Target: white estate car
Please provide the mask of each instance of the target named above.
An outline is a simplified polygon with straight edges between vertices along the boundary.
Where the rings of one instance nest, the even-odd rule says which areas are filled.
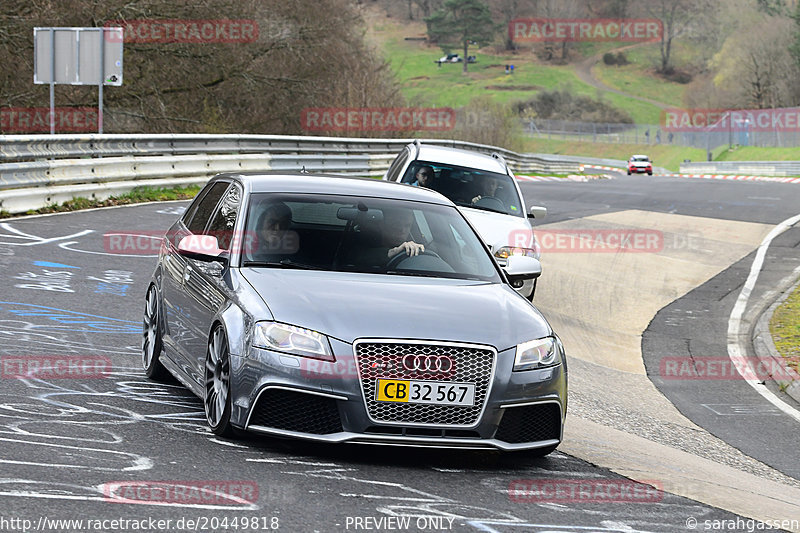
[[[521,255],[540,259],[540,251],[530,220],[543,218],[546,214],[546,208],[538,206],[526,206],[516,179],[503,158],[497,153],[489,155],[476,152],[434,145],[428,145],[415,141],[402,149],[384,176],[384,180],[401,182],[414,186],[423,186],[439,192],[455,203],[487,244],[501,267],[510,255]],[[533,301],[536,284],[536,279],[526,281],[516,288],[523,296]]]

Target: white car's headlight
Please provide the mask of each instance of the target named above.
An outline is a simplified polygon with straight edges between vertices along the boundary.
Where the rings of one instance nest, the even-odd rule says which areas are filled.
[[[326,336],[318,332],[291,325],[274,322],[260,322],[256,324],[253,342],[254,346],[285,353],[333,362],[335,359]]]
[[[530,341],[517,345],[514,366],[514,371],[520,371],[529,370],[557,365],[562,362],[563,347],[558,339],[554,337],[547,337]]]
[[[502,259],[506,259],[510,256],[515,255],[526,256],[539,259],[540,255],[538,251],[534,248],[511,247],[505,246],[498,249],[494,252],[495,257]],[[538,246],[536,242],[533,246]]]

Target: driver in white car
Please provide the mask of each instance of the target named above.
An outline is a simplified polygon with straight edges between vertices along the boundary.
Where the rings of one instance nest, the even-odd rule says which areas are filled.
[[[498,179],[492,176],[486,176],[481,180],[480,185],[481,193],[473,198],[472,197],[471,203],[474,204],[483,198],[488,197],[496,197],[496,194],[500,185],[500,183]]]

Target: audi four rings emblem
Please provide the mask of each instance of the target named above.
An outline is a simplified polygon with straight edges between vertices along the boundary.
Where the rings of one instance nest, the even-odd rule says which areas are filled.
[[[410,354],[403,357],[402,362],[403,368],[409,371],[445,372],[450,372],[453,368],[453,360],[446,356],[424,355],[416,355]]]

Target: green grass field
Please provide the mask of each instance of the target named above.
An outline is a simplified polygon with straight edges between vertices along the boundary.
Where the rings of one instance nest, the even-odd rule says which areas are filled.
[[[770,322],[770,330],[776,348],[780,354],[793,369],[800,372],[800,288],[798,288],[776,309]]]
[[[477,54],[478,62],[468,66],[469,72],[464,74],[460,63],[436,65],[435,61],[443,55],[442,49],[417,41],[405,41],[402,35],[417,35],[414,30],[395,27],[386,22],[375,28],[374,40],[379,43],[385,58],[396,73],[403,94],[412,105],[461,107],[477,97],[487,95],[495,101],[505,103],[530,99],[539,91],[568,88],[575,93],[605,100],[609,103],[629,113],[636,122],[654,124],[660,120],[660,108],[651,104],[611,93],[602,92],[578,79],[573,65],[540,65],[530,53],[510,54],[485,53],[479,50],[470,50],[470,54]],[[604,43],[605,47],[587,46],[583,48],[591,52],[607,50],[610,44]],[[505,74],[505,64],[514,64],[514,74]]]
[[[649,155],[657,167],[663,167],[676,173],[679,169],[680,163],[685,159],[696,161],[705,159],[705,150],[699,149],[673,146],[657,145],[590,143],[579,141],[569,141],[538,139],[526,139],[525,144],[525,152],[564,155],[569,155],[626,160],[633,154],[643,153]]]
[[[468,74],[462,73],[462,64],[444,64],[440,67],[434,62],[444,54],[441,49],[418,40],[408,41],[404,37],[423,37],[426,31],[423,23],[388,18],[376,11],[368,24],[368,39],[384,56],[395,72],[403,94],[411,105],[461,107],[480,96],[489,96],[494,102],[507,103],[531,99],[539,90],[568,89],[575,93],[601,99],[629,113],[637,124],[658,124],[661,119],[661,107],[632,98],[598,90],[580,80],[573,64],[563,66],[542,64],[528,51],[515,54],[498,52],[489,47],[482,50],[470,49],[469,54],[477,55],[478,62],[470,65]],[[669,106],[682,107],[687,85],[667,81],[654,73],[661,57],[657,43],[630,48],[624,52],[631,64],[621,67],[604,65],[601,59],[594,71],[599,80],[613,88]],[[583,140],[570,141],[525,138],[525,151],[533,152],[608,158],[626,160],[632,153],[646,153],[654,159],[656,165],[677,172],[682,160],[702,161],[706,159],[706,150],[679,146],[594,143]],[[731,150],[720,146],[711,153],[715,160],[792,160],[800,158],[800,148],[765,148],[743,147]],[[686,64],[688,59],[701,55],[700,44],[675,42],[673,56],[677,65]],[[618,43],[579,43],[573,51],[586,57],[620,47]],[[515,64],[514,75],[507,75],[504,71],[505,64]]]

